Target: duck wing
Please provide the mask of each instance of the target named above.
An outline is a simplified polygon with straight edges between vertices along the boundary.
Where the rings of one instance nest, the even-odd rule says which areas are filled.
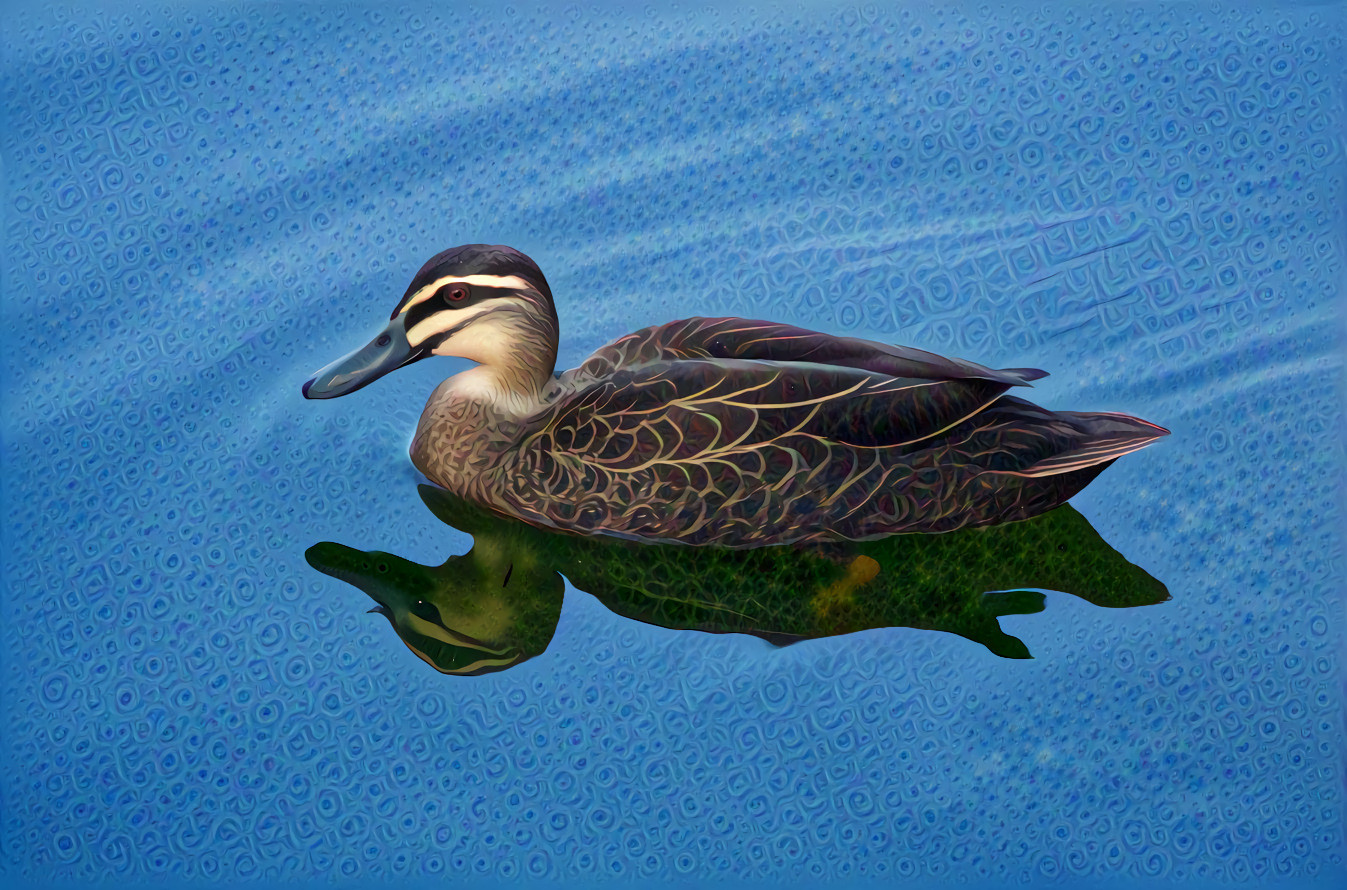
[[[1028,518],[1065,502],[1115,459],[1166,434],[1162,428],[1124,415],[1054,412],[1002,394],[1013,384],[980,376],[949,379],[893,376],[846,366],[799,361],[694,358],[654,361],[618,368],[602,379],[573,376],[560,380],[549,405],[525,423],[497,474],[494,509],[533,524],[585,534],[597,533],[640,540],[737,547],[843,539],[864,540],[901,532],[937,532]]]
[[[804,362],[868,371],[897,378],[918,378],[932,380],[980,379],[1021,386],[1047,375],[1045,371],[1029,368],[991,369],[972,362],[948,358],[920,350],[849,337],[839,337],[779,323],[738,318],[706,318],[696,317],[641,329],[604,346],[571,373],[577,379],[604,379],[616,370],[653,362],[683,359],[739,359],[784,362]]]
[[[646,539],[747,546],[831,533],[827,513],[859,510],[851,496],[870,497],[873,486],[895,484],[906,455],[941,447],[941,433],[974,417],[1011,385],[981,378],[943,380],[897,377],[838,365],[734,359],[663,360],[617,370],[604,379],[575,381],[573,389],[561,388],[548,408],[533,417],[499,474],[498,503],[508,514],[532,523],[574,531]],[[814,531],[800,532],[801,521],[819,526]]]
[[[599,466],[627,470],[654,461],[708,461],[723,452],[757,449],[787,437],[803,437],[868,448],[912,445],[943,432],[988,405],[1009,388],[1010,383],[978,377],[951,379],[900,377],[838,365],[807,362],[706,358],[656,361],[616,370],[603,379],[581,381],[579,386],[555,401],[529,444]]]

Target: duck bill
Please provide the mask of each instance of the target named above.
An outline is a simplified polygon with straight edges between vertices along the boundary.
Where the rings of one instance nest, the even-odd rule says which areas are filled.
[[[424,349],[409,345],[405,328],[405,314],[400,314],[392,320],[386,328],[367,345],[324,367],[302,387],[303,396],[310,399],[329,399],[349,394],[367,385],[385,374],[418,360],[428,354]]]

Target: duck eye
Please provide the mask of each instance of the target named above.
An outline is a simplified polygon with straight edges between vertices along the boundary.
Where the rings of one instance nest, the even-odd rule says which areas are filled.
[[[468,285],[462,283],[446,284],[438,289],[434,295],[434,299],[442,304],[446,302],[451,303],[458,303],[468,298],[470,291]]]

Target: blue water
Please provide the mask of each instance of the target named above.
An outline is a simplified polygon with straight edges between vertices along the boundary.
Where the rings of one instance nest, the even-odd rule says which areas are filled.
[[[1337,885],[1344,879],[1343,291],[1347,228],[1344,5],[1128,7],[1060,4],[898,12],[761,5],[755,11],[409,8],[171,4],[140,7],[9,6],[3,18],[3,571],[0,880],[12,886],[465,883],[719,882],[1028,885]],[[564,369],[623,332],[685,315],[764,317],[1009,366],[1051,370],[1029,396],[1053,409],[1125,411],[1171,428],[1172,437],[1118,462],[1072,502],[1116,549],[1169,586],[1171,603],[1117,612],[1053,594],[1044,613],[1004,619],[1037,659],[1004,661],[962,637],[909,629],[878,630],[775,650],[758,639],[667,631],[623,620],[572,588],[547,654],[499,675],[445,678],[409,653],[359,591],[310,570],[303,549],[325,539],[436,564],[469,546],[421,506],[405,448],[429,389],[467,362],[427,360],[335,402],[304,402],[299,386],[312,372],[375,334],[421,262],[444,247],[475,241],[512,244],[540,262],[558,299]]]

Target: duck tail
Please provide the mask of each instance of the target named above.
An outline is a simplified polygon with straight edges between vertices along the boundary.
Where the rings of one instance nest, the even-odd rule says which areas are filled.
[[[1037,478],[1075,472],[1096,466],[1100,469],[1120,457],[1145,447],[1169,434],[1169,430],[1132,416],[1118,413],[1103,413],[1055,412],[1059,421],[1065,421],[1080,431],[1080,436],[1075,446],[1039,461],[1019,471],[1018,475]]]
[[[1006,369],[1000,369],[998,373],[1009,378],[1016,378],[1016,382],[1021,385],[1025,385],[1032,381],[1040,379],[1049,375],[1049,373],[1043,370],[1034,368],[1010,368]]]

